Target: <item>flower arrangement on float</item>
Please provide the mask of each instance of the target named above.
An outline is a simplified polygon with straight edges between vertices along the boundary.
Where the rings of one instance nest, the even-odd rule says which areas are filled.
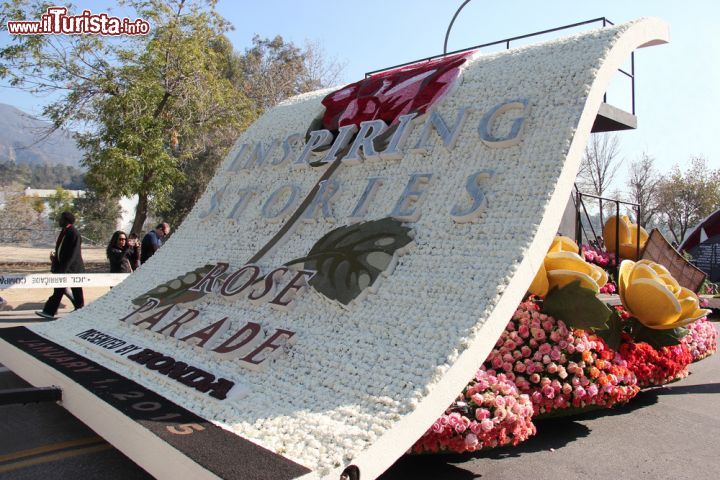
[[[615,257],[607,252],[593,245],[583,244],[581,248],[582,257],[586,261],[606,269],[613,268],[616,266],[615,261]]]
[[[585,330],[568,328],[563,321],[540,312],[540,305],[532,299],[521,304],[484,364],[496,371],[502,371],[516,382],[519,392],[529,394],[533,404],[535,417],[560,409],[582,409],[589,406],[608,407],[628,401],[638,393],[635,377],[627,367],[624,360],[607,346],[601,338]]]
[[[503,373],[495,374],[481,367],[473,379],[448,409],[433,424],[414,445],[411,450],[414,453],[431,453],[448,452],[455,453],[472,452],[484,449],[518,444],[536,433],[536,428],[532,421],[533,407],[528,395],[519,393],[517,386]]]
[[[618,353],[627,361],[628,368],[637,376],[637,383],[640,388],[661,385],[687,377],[689,373],[688,366],[693,360],[688,346],[684,343],[656,348],[645,342],[635,342],[625,333]]]
[[[717,351],[717,339],[718,333],[714,326],[706,318],[702,318],[688,325],[688,333],[683,339],[684,344],[687,346],[692,357],[692,361],[696,362],[705,358],[713,354]]]
[[[605,270],[609,276],[609,271],[615,268],[615,256],[608,253],[595,246],[584,244],[581,247],[581,257],[587,262],[597,266]],[[617,292],[617,284],[609,279],[604,285],[599,287],[599,293],[604,294],[613,294]]]
[[[468,452],[522,442],[536,432],[531,419],[576,413],[591,408],[608,408],[630,401],[642,388],[664,384],[687,377],[689,364],[717,351],[717,331],[705,318],[708,313],[693,292],[679,285],[665,267],[647,260],[624,260],[619,268],[618,294],[623,305],[610,309],[595,296],[607,286],[608,276],[595,257],[566,237],[556,237],[529,289],[530,296],[521,303],[477,374],[455,401],[412,447],[413,453]],[[511,403],[511,413],[504,407]]]

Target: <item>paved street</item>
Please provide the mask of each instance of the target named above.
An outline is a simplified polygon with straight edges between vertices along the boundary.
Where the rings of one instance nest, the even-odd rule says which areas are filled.
[[[691,377],[672,385],[643,391],[627,406],[614,410],[588,414],[573,419],[538,421],[538,435],[518,446],[470,456],[449,455],[402,458],[382,476],[383,480],[467,480],[476,478],[507,479],[532,478],[536,480],[565,478],[590,479],[608,476],[625,479],[671,478],[700,480],[720,478],[720,463],[716,439],[720,433],[720,354],[691,366]],[[58,405],[47,404],[0,406],[0,479],[119,479],[128,480],[151,478],[145,472]],[[16,388],[27,385],[10,371],[0,371],[0,388]]]
[[[149,475],[61,407],[53,403],[0,406],[0,479],[32,480],[37,479],[49,480],[74,478],[86,480],[97,479],[151,479]],[[30,386],[9,371],[1,371],[0,376],[0,389],[20,388]]]

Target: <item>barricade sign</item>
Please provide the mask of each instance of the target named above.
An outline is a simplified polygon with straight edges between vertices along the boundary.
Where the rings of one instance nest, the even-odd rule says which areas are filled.
[[[65,406],[155,476],[163,478],[339,478],[347,468],[359,469],[361,478],[376,478],[414,443],[462,390],[494,345],[531,282],[557,230],[588,136],[611,77],[635,48],[667,41],[667,25],[657,20],[644,20],[494,54],[466,52],[383,72],[346,87],[297,96],[267,112],[242,135],[181,227],[144,267],[93,304],[51,324],[0,331],[0,360],[33,383],[61,385]]]
[[[80,287],[112,287],[122,282],[130,274],[126,273],[105,273],[101,274],[95,273],[40,274],[20,274],[6,273],[0,275],[0,290],[13,289],[49,288]]]

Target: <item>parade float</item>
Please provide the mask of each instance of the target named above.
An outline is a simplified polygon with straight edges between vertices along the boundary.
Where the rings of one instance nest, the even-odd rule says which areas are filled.
[[[608,408],[630,401],[640,388],[682,378],[690,362],[715,350],[714,330],[700,323],[705,310],[657,264],[641,260],[621,264],[616,281],[624,309],[609,308],[596,297],[609,280],[602,266],[586,262],[588,250],[556,234],[587,141],[612,76],[635,49],[667,42],[669,29],[661,20],[647,19],[491,54],[470,50],[442,56],[376,73],[351,85],[297,96],[268,111],[239,138],[194,209],[165,246],[135,273],[97,302],[54,323],[0,331],[0,361],[35,385],[58,385],[62,390],[62,405],[157,478],[375,478],[405,452],[475,451],[522,442],[536,432],[532,418],[592,408]]]

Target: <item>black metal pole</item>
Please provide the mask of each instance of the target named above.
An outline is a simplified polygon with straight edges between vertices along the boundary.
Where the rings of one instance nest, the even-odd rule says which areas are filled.
[[[637,244],[636,251],[636,260],[640,260],[640,254],[641,248],[640,244],[641,232],[641,228],[643,228],[641,225],[641,206],[642,205],[638,204],[637,209],[637,236],[636,240]]]
[[[457,10],[454,15],[448,27],[445,38],[444,43],[443,51],[443,55],[447,55],[447,46],[450,32],[454,22],[462,9],[464,8],[466,4],[470,2],[470,0],[465,0]]]
[[[636,113],[635,104],[636,106],[635,95],[635,71],[634,50],[631,54],[631,96],[632,110],[632,114],[635,115]]]
[[[616,201],[616,220],[615,243],[615,278],[618,283],[619,281],[619,268],[620,258],[619,249],[620,245],[619,244],[619,232],[620,226],[619,228],[620,218],[620,203]]]
[[[575,237],[577,245],[581,247],[582,237],[581,224],[581,220],[580,205],[582,201],[582,195],[576,188],[576,201],[575,199],[576,214]]]

